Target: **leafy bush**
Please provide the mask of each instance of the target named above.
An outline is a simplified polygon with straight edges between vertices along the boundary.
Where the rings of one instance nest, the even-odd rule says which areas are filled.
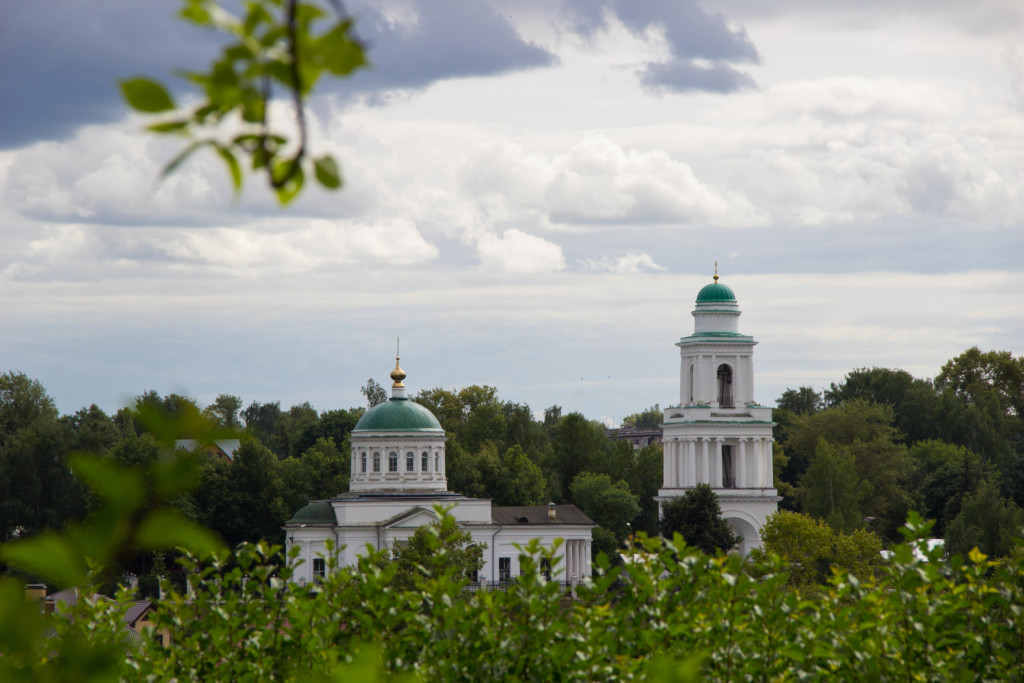
[[[523,548],[524,575],[503,590],[468,592],[465,579],[442,560],[443,534],[422,534],[423,558],[405,586],[398,579],[399,564],[372,552],[353,567],[340,567],[328,556],[328,577],[308,587],[291,582],[293,567],[274,546],[243,544],[231,552],[213,545],[203,531],[165,509],[188,480],[195,463],[169,453],[146,474],[82,461],[75,468],[95,487],[104,506],[80,527],[0,546],[1,558],[56,580],[83,586],[80,596],[90,596],[109,562],[138,546],[156,552],[175,547],[200,551],[181,560],[189,589],[175,591],[165,582],[166,598],[157,602],[155,630],[168,630],[170,646],[130,638],[121,620],[129,595],[125,590],[114,600],[85,598],[63,615],[47,615],[25,601],[22,585],[10,579],[0,581],[0,680],[172,680],[289,681],[403,679],[438,681],[515,680],[519,681],[746,680],[1000,680],[1024,678],[1024,553],[995,564],[977,551],[944,562],[938,554],[920,560],[908,545],[897,546],[890,563],[864,575],[838,570],[811,594],[790,583],[790,567],[776,555],[765,556],[753,565],[737,555],[710,557],[687,545],[678,533],[671,541],[637,535],[629,563],[616,568],[601,554],[595,578],[574,587],[570,598],[560,581],[546,581],[541,570],[560,552],[533,542]],[[903,531],[908,541],[929,535],[932,526],[913,514]],[[125,484],[156,493],[149,500],[124,490]],[[856,567],[856,548],[841,549]]]

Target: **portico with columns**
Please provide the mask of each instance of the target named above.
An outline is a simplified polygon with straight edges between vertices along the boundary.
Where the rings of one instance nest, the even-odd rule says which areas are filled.
[[[779,497],[773,485],[771,408],[759,405],[754,401],[753,338],[738,331],[739,307],[732,289],[720,283],[716,268],[714,282],[699,291],[694,311],[694,333],[677,341],[680,352],[680,404],[664,410],[663,437],[663,485],[657,498],[662,503],[682,495],[700,483],[708,483],[718,496],[723,516],[737,534],[743,537],[739,550],[745,554],[761,544],[760,532],[768,516],[777,509]]]

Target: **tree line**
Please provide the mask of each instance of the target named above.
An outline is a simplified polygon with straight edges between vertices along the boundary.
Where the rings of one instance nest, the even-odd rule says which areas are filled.
[[[992,557],[1006,555],[1022,519],[1024,500],[1024,362],[1007,352],[982,352],[975,347],[947,362],[936,379],[919,379],[900,369],[856,369],[821,393],[807,386],[784,391],[775,410],[775,480],[785,509],[823,520],[838,535],[867,530],[890,543],[912,509],[936,521],[935,534],[945,537],[952,549],[965,551],[977,544]],[[332,497],[348,489],[351,432],[366,407],[318,411],[307,402],[283,409],[278,401],[245,405],[239,397],[223,393],[205,408],[186,396],[148,391],[111,416],[95,405],[61,416],[42,385],[20,372],[0,374],[0,541],[62,526],[84,517],[97,503],[69,471],[66,458],[73,452],[93,452],[118,464],[143,465],[160,458],[160,435],[142,417],[153,410],[172,417],[181,438],[202,434],[242,440],[233,460],[205,458],[199,487],[175,502],[185,515],[219,534],[231,546],[244,541],[280,542],[284,522],[308,501]],[[529,406],[501,399],[495,387],[473,385],[457,390],[430,388],[412,397],[435,414],[448,435],[447,470],[449,489],[468,496],[492,498],[498,506],[572,502],[597,522],[594,548],[612,554],[631,533],[659,533],[657,492],[662,482],[662,456],[659,444],[636,450],[627,442],[611,439],[604,425],[552,405],[537,419]],[[626,417],[622,424],[647,427],[657,422],[656,406]],[[369,406],[386,399],[385,390],[371,379],[362,389]],[[152,572],[153,558],[140,558],[127,569],[141,575]]]

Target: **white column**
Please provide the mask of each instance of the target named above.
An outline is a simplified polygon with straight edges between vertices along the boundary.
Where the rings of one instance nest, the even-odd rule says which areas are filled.
[[[753,357],[752,353],[747,357],[748,375],[748,393],[750,401],[755,401],[755,381],[753,363]]]
[[[674,463],[672,455],[672,441],[665,441],[663,449],[663,455],[666,475],[665,482],[665,488],[674,488]]]
[[[743,488],[748,487],[746,459],[746,438],[738,438],[739,446],[738,448],[739,454],[737,480],[737,488]]]
[[[765,463],[764,484],[766,488],[770,488],[774,485],[773,478],[772,437],[767,437],[763,439],[764,463]]]
[[[670,469],[671,465],[670,450],[670,441],[664,439],[663,444],[663,488],[671,488],[671,478]]]
[[[692,438],[685,441],[686,448],[687,482],[686,486],[691,487],[695,486],[697,482],[696,473],[696,440]]]
[[[676,439],[673,443],[673,456],[675,471],[675,487],[679,488],[684,485],[684,479],[683,444],[682,440]]]
[[[722,482],[723,478],[722,473],[721,444],[722,440],[716,436],[713,441],[714,446],[712,454],[712,480],[711,484],[712,488],[718,489],[722,489]]]
[[[709,453],[708,455],[709,446],[708,439],[704,436],[701,440],[701,451],[702,449],[701,457],[702,471],[701,476],[704,483],[708,483],[710,485],[712,481],[711,473],[709,467]]]
[[[711,382],[711,404],[718,408],[723,408],[718,403],[718,372],[719,356],[713,353],[711,356],[711,368],[708,369],[708,381]]]
[[[753,471],[751,474],[752,480],[751,486],[761,488],[763,487],[763,450],[760,438],[751,438],[751,445],[753,450],[751,464]]]
[[[689,374],[688,370],[689,364],[688,359],[682,349],[680,349],[680,401],[679,405],[683,406],[687,405],[688,392],[692,394],[693,388],[688,386],[689,378]]]
[[[700,402],[706,401],[706,393],[705,389],[706,377],[706,373],[705,369],[706,363],[705,358],[702,354],[697,356],[695,376],[695,383],[699,389],[695,397],[695,401]]]

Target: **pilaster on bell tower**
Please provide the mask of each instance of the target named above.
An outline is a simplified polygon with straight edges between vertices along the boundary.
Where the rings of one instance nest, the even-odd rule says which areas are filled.
[[[771,409],[758,405],[754,399],[753,337],[739,333],[738,321],[741,313],[733,290],[718,282],[717,261],[712,282],[701,289],[695,303],[693,333],[675,343],[680,350],[680,404],[664,411],[663,437],[664,477],[658,500],[664,502],[701,483],[709,484],[719,497],[723,515],[738,534],[744,537],[743,553],[760,546],[760,531],[769,515],[777,509],[778,496],[773,484]]]

